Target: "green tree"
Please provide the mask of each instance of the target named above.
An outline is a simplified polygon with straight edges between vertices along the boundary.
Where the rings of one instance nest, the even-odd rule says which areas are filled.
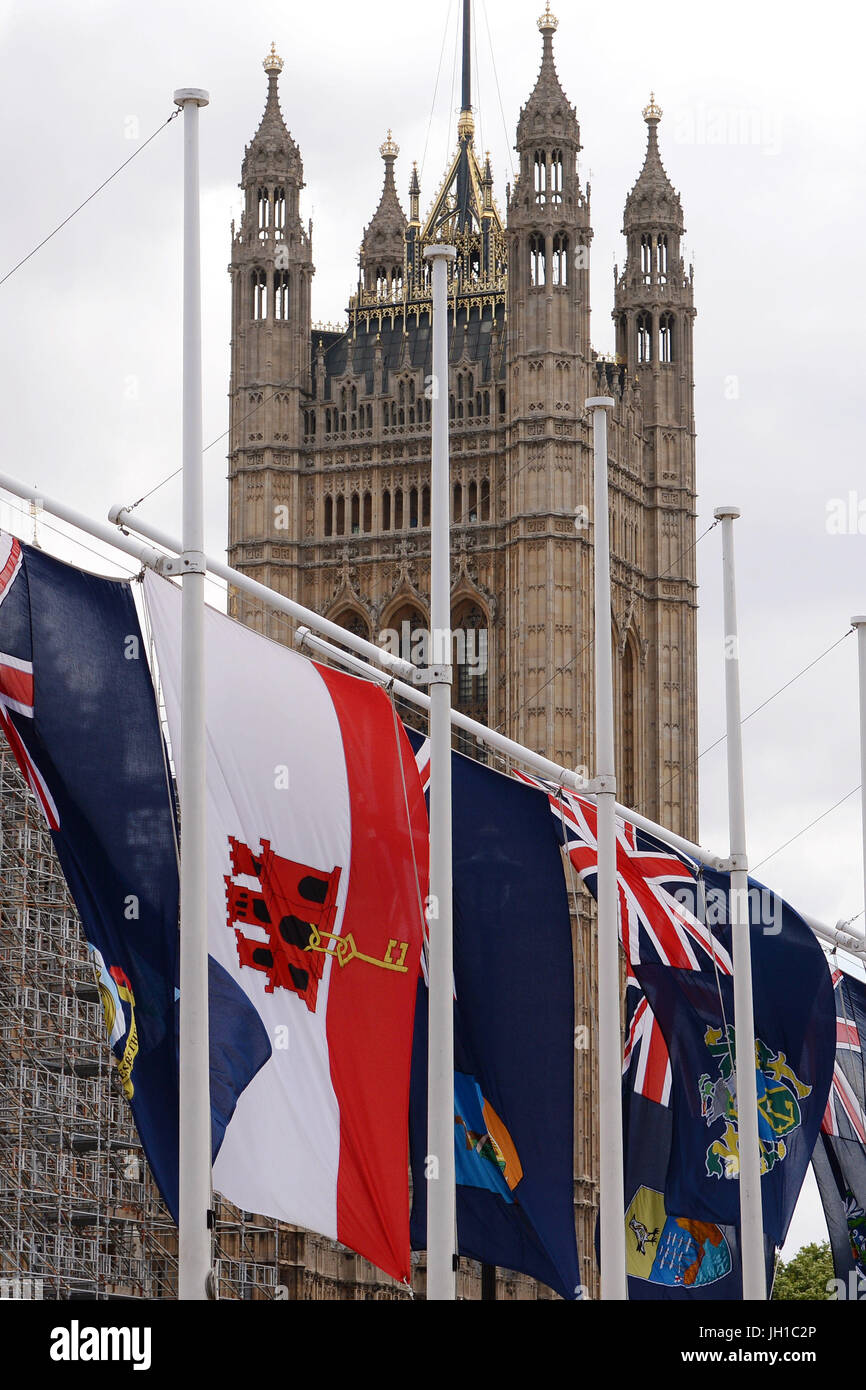
[[[813,1243],[802,1247],[793,1259],[786,1263],[779,1263],[773,1289],[773,1300],[828,1300],[827,1283],[834,1278],[834,1272],[829,1242]]]

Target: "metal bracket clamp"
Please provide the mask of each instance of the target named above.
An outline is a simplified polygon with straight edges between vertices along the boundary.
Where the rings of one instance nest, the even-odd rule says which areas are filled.
[[[611,775],[600,775],[587,782],[585,791],[590,794],[616,794],[616,778]]]
[[[157,567],[157,571],[164,577],[171,578],[192,574],[207,575],[207,567],[205,553],[197,551],[190,551],[176,557],[172,556],[163,557]]]
[[[734,854],[725,859],[721,860],[718,867],[718,871],[725,873],[741,872],[748,873],[748,857],[744,854]]]
[[[434,666],[424,669],[419,669],[415,671],[413,679],[416,686],[442,685],[453,685],[453,667],[448,666]]]

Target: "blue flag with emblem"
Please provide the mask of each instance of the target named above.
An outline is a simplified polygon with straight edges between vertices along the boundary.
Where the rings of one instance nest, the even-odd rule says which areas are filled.
[[[734,1227],[739,1221],[739,1157],[735,1073],[736,1039],[733,1023],[733,964],[729,908],[730,878],[700,866],[666,841],[620,818],[616,819],[618,915],[620,937],[630,973],[642,988],[670,1055],[672,1139],[664,1190],[668,1215]],[[782,1247],[822,1120],[832,1073],[835,1029],[831,978],[821,948],[807,925],[781,898],[750,878],[749,895],[764,1226],[766,1239]],[[597,896],[598,857],[596,804],[590,799],[546,785],[550,808],[571,861],[592,893]]]
[[[751,878],[749,889],[762,1202],[765,1237],[782,1247],[824,1115],[833,1069],[835,1022],[832,983],[824,955],[811,930],[787,903]],[[677,969],[644,959],[632,967],[664,1035],[671,1056],[673,1132],[665,1195],[668,1210],[677,1215],[732,1225],[739,1222],[739,1138],[736,1087],[736,1039],[732,976],[712,967],[707,959],[698,970]],[[705,870],[695,877],[695,893],[681,885],[678,902],[711,929],[715,943],[731,956],[730,877]]]
[[[580,1276],[575,1233],[573,1171],[574,1007],[570,916],[559,847],[544,795],[457,753],[452,754],[455,1035],[455,1144],[459,1254],[532,1276],[570,1300],[579,1296]],[[427,988],[419,982],[410,1099],[410,1147],[413,1183],[412,1244],[418,1250],[426,1246]],[[426,786],[430,744],[408,729]]]
[[[635,976],[630,971],[627,980],[628,1019],[624,1059],[623,1113],[625,1200],[625,1231],[629,1301],[713,1301],[742,1299],[742,1274],[737,1227],[668,1214],[664,1195],[675,1127],[671,1105],[672,1081],[670,1059],[664,1037]],[[764,1241],[768,1287],[772,1284],[775,1250],[771,1240]]]
[[[176,1217],[178,1190],[178,866],[174,802],[153,687],[130,584],[84,573],[0,532],[0,726],[46,820],[88,942],[121,1087],[129,1103],[151,1170],[169,1209]],[[223,969],[211,960],[211,1093],[214,1145],[217,1149],[238,1097],[270,1053],[270,1042],[254,1011]]]

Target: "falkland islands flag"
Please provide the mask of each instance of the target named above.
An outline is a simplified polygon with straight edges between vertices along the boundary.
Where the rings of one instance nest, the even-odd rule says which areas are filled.
[[[408,1111],[411,1045],[428,873],[425,801],[412,751],[384,691],[368,683],[324,668],[208,609],[206,621],[207,814],[209,951],[254,1005],[270,1040],[271,1054],[240,1097],[214,1164],[214,1186],[239,1207],[317,1231],[350,1247],[396,1278],[409,1279]],[[181,591],[148,574],[145,585],[176,764],[179,758]]]

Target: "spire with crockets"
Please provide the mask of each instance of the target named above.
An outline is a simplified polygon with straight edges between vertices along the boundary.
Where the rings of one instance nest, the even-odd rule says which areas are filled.
[[[405,230],[405,267],[402,273],[392,262],[402,211],[394,188],[386,181],[389,266],[379,256],[375,267],[368,256],[371,227],[378,232],[383,219],[381,207],[367,232],[361,258],[362,270],[360,293],[350,306],[354,312],[377,309],[384,301],[406,303],[430,300],[429,267],[423,256],[428,245],[441,241],[456,246],[459,254],[451,275],[458,295],[477,296],[489,303],[505,295],[506,251],[503,223],[493,196],[493,180],[489,154],[482,163],[475,148],[475,120],[472,104],[472,0],[462,0],[462,102],[458,125],[458,147],[425,221],[420,218],[421,185],[416,166],[409,186],[410,218]],[[394,162],[387,166],[390,177]]]

